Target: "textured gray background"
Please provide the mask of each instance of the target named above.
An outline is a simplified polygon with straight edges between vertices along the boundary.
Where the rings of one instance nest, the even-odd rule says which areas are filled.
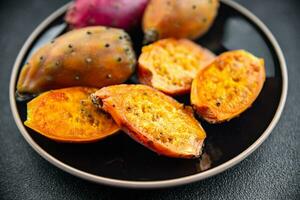
[[[286,57],[289,76],[289,91],[286,106],[280,121],[268,139],[258,150],[237,166],[215,177],[196,183],[180,187],[161,190],[145,191],[136,191],[106,187],[87,182],[72,176],[56,168],[40,157],[24,140],[15,125],[10,111],[8,99],[8,86],[11,69],[18,52],[29,35],[36,26],[51,13],[68,1],[66,0],[51,0],[46,1],[38,0],[19,1],[15,0],[4,1],[0,0],[0,115],[0,199],[110,199],[226,199],[300,199],[300,166],[299,151],[300,113],[299,109],[300,87],[300,67],[298,61],[300,56],[299,52],[300,42],[300,1],[294,0],[281,1],[277,0],[242,0],[238,1],[258,16],[272,31],[280,44]]]

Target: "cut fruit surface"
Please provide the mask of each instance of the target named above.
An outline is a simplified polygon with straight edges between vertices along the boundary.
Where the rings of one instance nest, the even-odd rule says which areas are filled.
[[[259,94],[263,86],[265,79],[265,73],[264,60],[256,57],[250,53],[243,50],[236,50],[234,51],[226,52],[217,57],[209,66],[199,73],[192,83],[191,98],[191,102],[197,113],[210,123],[215,123],[227,121],[237,116],[250,107]]]
[[[25,125],[48,138],[58,141],[65,142],[90,142],[102,139],[118,131],[119,127],[114,122],[110,115],[94,106],[90,98],[90,94],[98,90],[94,88],[78,87],[73,87],[45,92],[34,99],[27,104],[28,111],[27,116],[27,120],[25,121]]]
[[[130,136],[137,141],[152,150],[160,154],[172,157],[180,157],[187,158],[198,157],[201,155],[202,145],[206,136],[205,132],[198,121],[194,117],[190,107],[186,107],[170,97],[146,85],[124,85],[109,86],[101,89],[92,95],[93,101],[101,105],[104,110],[109,112],[119,126]]]
[[[161,40],[147,46],[143,47],[141,56],[139,58],[138,62],[139,66],[138,71],[139,79],[141,83],[149,85],[167,94],[174,95],[187,93],[190,91],[192,80],[200,70],[204,69],[215,57],[213,53],[191,41],[186,39],[176,39],[170,38]]]

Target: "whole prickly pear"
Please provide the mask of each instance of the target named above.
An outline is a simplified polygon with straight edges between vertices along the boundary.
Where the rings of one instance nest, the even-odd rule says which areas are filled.
[[[86,86],[99,88],[105,86],[122,83],[128,79],[134,70],[136,62],[135,54],[133,50],[129,35],[121,29],[110,28],[98,26],[96,27],[89,27],[68,32],[42,47],[32,56],[27,64],[26,63],[22,70],[17,85],[17,89],[18,93],[29,93],[36,94],[47,90],[75,86]]]
[[[143,28],[145,35],[144,41],[147,43],[155,41],[159,39],[171,37],[180,38],[185,38],[194,39],[202,35],[209,29],[213,22],[217,13],[219,5],[219,0],[151,0],[147,6],[144,13],[143,20]]]
[[[139,23],[145,8],[148,0],[94,0],[76,0],[73,5],[69,8],[65,18],[66,22],[70,24],[74,28],[79,28],[87,26],[96,25],[102,25],[121,28],[128,30],[133,26]]]

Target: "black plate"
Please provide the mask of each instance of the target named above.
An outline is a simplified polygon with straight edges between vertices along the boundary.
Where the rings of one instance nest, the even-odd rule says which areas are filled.
[[[175,179],[192,175],[204,173],[204,170],[210,171],[219,166],[229,167],[241,160],[254,150],[264,140],[271,130],[265,131],[268,127],[272,129],[279,117],[283,106],[286,94],[286,86],[283,80],[285,71],[284,60],[282,61],[278,55],[277,43],[262,28],[257,21],[245,15],[245,9],[238,10],[235,3],[224,1],[220,7],[218,16],[214,24],[208,33],[196,42],[206,47],[217,54],[234,49],[244,49],[265,60],[267,79],[259,96],[251,107],[239,117],[225,123],[217,125],[211,125],[199,119],[207,133],[204,150],[205,154],[204,159],[194,159],[190,160],[169,158],[157,155],[134,141],[122,133],[92,144],[63,144],[54,142],[43,137],[26,127],[26,132],[19,120],[24,122],[26,118],[26,101],[19,101],[11,96],[13,113],[16,105],[18,113],[14,113],[18,125],[22,133],[30,144],[44,157],[51,162],[71,173],[97,182],[114,185],[114,182],[108,182],[112,179],[131,181],[155,181]],[[12,74],[11,92],[15,92],[16,77],[15,73],[19,73],[23,65],[31,54],[44,43],[49,41],[66,30],[66,26],[63,20],[65,8],[48,19],[36,31],[30,39],[22,50],[16,63],[17,67]],[[130,33],[134,44],[137,55],[139,56],[143,34],[139,28]],[[236,157],[256,142],[256,147],[252,146],[248,153],[235,162],[226,166],[222,164]],[[189,182],[207,177],[225,170],[219,167],[218,171],[199,178],[188,179],[178,184]],[[189,96],[177,97],[180,102],[189,103]],[[79,174],[74,168],[95,176],[89,178],[83,176],[87,174]],[[137,83],[134,75],[128,83]],[[267,134],[262,141],[257,142],[263,135]],[[273,121],[276,111],[278,116]],[[99,182],[96,178],[100,177]],[[105,177],[110,179],[101,179]],[[127,186],[122,184],[118,186]]]

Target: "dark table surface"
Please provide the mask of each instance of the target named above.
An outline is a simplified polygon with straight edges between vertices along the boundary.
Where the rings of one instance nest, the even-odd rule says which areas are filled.
[[[114,188],[94,184],[80,179],[66,173],[53,166],[42,158],[28,145],[19,132],[14,122],[9,106],[8,88],[11,70],[16,57],[25,40],[37,25],[50,14],[69,0],[29,0],[25,1],[11,0],[0,0],[0,115],[0,199],[110,199],[227,199],[300,199],[300,158],[299,154],[300,126],[300,112],[298,103],[300,98],[300,67],[298,63],[300,42],[300,1],[296,0],[281,1],[277,0],[237,0],[243,5],[249,9],[265,23],[273,33],[281,46],[286,58],[289,78],[289,88],[287,102],[282,117],[270,136],[261,147],[241,163],[221,174],[203,181],[180,187],[158,190],[140,191]]]

